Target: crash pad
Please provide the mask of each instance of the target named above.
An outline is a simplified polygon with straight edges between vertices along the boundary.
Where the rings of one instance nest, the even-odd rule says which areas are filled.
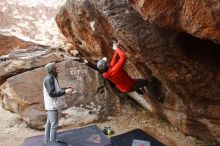
[[[44,144],[44,136],[42,135],[26,138],[23,144],[23,146],[114,146],[112,145],[111,144],[111,140],[103,133],[101,129],[95,125],[93,125],[91,126],[85,127],[77,129],[61,132],[57,133],[57,140],[59,141],[53,142],[49,142],[51,143]]]

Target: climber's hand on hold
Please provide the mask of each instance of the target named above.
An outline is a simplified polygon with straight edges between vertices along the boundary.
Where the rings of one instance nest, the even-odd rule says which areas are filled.
[[[118,42],[114,41],[113,44],[113,45],[112,49],[115,50],[118,48]]]
[[[84,59],[83,62],[83,63],[88,64],[88,60]]]
[[[103,57],[102,60],[107,61],[107,58],[105,57]]]

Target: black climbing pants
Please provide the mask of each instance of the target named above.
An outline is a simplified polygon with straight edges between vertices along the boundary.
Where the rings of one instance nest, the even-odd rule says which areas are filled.
[[[134,79],[135,83],[133,88],[132,91],[136,91],[140,89],[141,88],[145,87],[145,85],[148,89],[149,81],[145,79]]]
[[[152,97],[157,98],[159,97],[159,94],[157,85],[153,80],[149,81],[145,79],[134,79],[135,83],[133,88],[132,91],[137,91],[135,92],[139,93],[143,91],[141,89],[146,86],[147,90],[148,90],[148,94]]]

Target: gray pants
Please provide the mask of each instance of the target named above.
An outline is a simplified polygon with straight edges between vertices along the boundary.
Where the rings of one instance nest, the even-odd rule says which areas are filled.
[[[45,127],[45,136],[44,140],[45,142],[54,141],[56,138],[56,131],[58,124],[58,110],[51,110],[47,111],[47,121]]]

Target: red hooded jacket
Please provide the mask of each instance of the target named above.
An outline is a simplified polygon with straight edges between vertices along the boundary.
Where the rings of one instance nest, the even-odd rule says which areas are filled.
[[[134,85],[134,81],[127,73],[123,68],[124,65],[126,61],[126,57],[124,53],[118,48],[117,48],[112,59],[111,64],[110,62],[109,68],[107,72],[103,73],[104,78],[108,79],[109,80],[115,84],[118,89],[122,92],[127,92],[131,91]],[[120,57],[118,61],[117,60],[117,54]]]

